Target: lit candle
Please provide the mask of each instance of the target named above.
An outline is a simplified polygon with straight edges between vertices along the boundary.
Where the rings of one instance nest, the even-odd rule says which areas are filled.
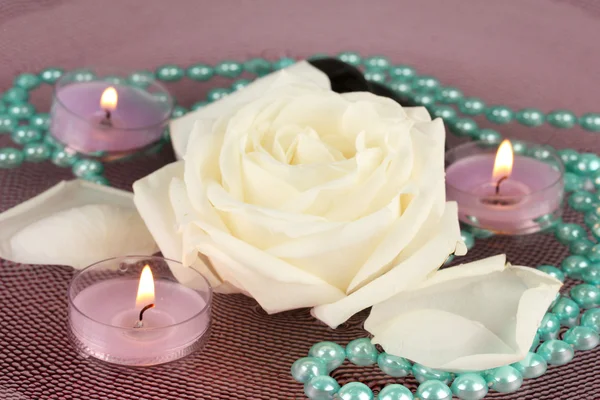
[[[109,362],[130,365],[151,365],[163,363],[185,356],[203,345],[209,335],[211,291],[207,281],[202,278],[200,291],[189,288],[175,281],[169,269],[160,266],[166,263],[172,268],[184,268],[179,264],[154,257],[159,279],[154,279],[152,269],[148,263],[139,273],[139,262],[130,264],[119,259],[107,260],[88,267],[75,277],[69,289],[71,337],[78,348],[84,353]],[[198,274],[186,268],[186,273]],[[140,279],[132,279],[134,273]]]
[[[459,202],[459,217],[462,222],[484,229],[507,234],[520,234],[534,232],[544,228],[562,215],[563,187],[563,169],[557,154],[552,154],[548,160],[540,160],[524,155],[514,155],[510,141],[506,140],[496,149],[480,143],[469,143],[450,150],[446,155],[446,187],[448,200]]]

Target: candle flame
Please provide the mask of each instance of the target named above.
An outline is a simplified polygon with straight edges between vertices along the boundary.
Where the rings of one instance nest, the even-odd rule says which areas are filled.
[[[142,308],[152,303],[154,303],[155,297],[154,282],[153,275],[149,266],[147,264],[143,269],[141,273],[137,294],[136,301],[136,308]]]
[[[504,140],[500,145],[497,152],[494,165],[492,177],[493,181],[496,182],[503,178],[508,178],[511,174],[513,166],[513,151],[512,146],[509,140]]]
[[[111,86],[111,87],[106,88],[103,92],[101,96],[100,103],[101,108],[104,110],[112,111],[116,109],[118,101],[118,96],[117,92],[115,88]]]

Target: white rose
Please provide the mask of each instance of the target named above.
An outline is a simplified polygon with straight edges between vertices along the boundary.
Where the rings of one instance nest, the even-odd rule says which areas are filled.
[[[313,314],[331,327],[337,326],[355,313],[421,282],[440,267],[451,253],[463,254],[466,250],[460,238],[456,204],[445,202],[444,177],[444,126],[440,119],[432,121],[424,108],[403,108],[393,101],[367,93],[340,94],[294,79],[292,84],[284,75],[270,89],[255,99],[232,110],[216,120],[200,120],[196,122],[183,160],[167,166],[134,184],[136,206],[165,256],[181,260],[206,275],[217,290],[228,292],[240,291],[254,297],[268,313],[313,306]]]

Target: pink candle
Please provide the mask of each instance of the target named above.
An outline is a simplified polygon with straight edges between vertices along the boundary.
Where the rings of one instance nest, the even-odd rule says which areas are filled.
[[[448,152],[446,158],[450,164],[446,170],[446,183],[447,199],[459,203],[459,219],[464,223],[484,229],[507,234],[521,234],[534,232],[544,228],[562,214],[562,205],[564,185],[562,168],[558,157],[554,155],[550,163],[526,156],[517,155],[507,172],[494,176],[494,166],[496,158],[495,148],[482,147],[476,143],[469,143]]]

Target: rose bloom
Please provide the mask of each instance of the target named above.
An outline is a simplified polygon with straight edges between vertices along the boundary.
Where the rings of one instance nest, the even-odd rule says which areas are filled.
[[[432,120],[424,108],[403,108],[392,100],[367,93],[338,94],[308,83],[288,82],[282,79],[254,99],[233,109],[216,119],[196,121],[183,160],[166,166],[134,184],[136,206],[164,255],[178,260],[204,274],[218,292],[241,292],[253,297],[268,313],[313,306],[313,315],[333,328],[355,313],[420,283],[439,268],[451,253],[463,254],[466,250],[461,240],[456,203],[446,203],[444,183],[444,126],[440,119]]]

